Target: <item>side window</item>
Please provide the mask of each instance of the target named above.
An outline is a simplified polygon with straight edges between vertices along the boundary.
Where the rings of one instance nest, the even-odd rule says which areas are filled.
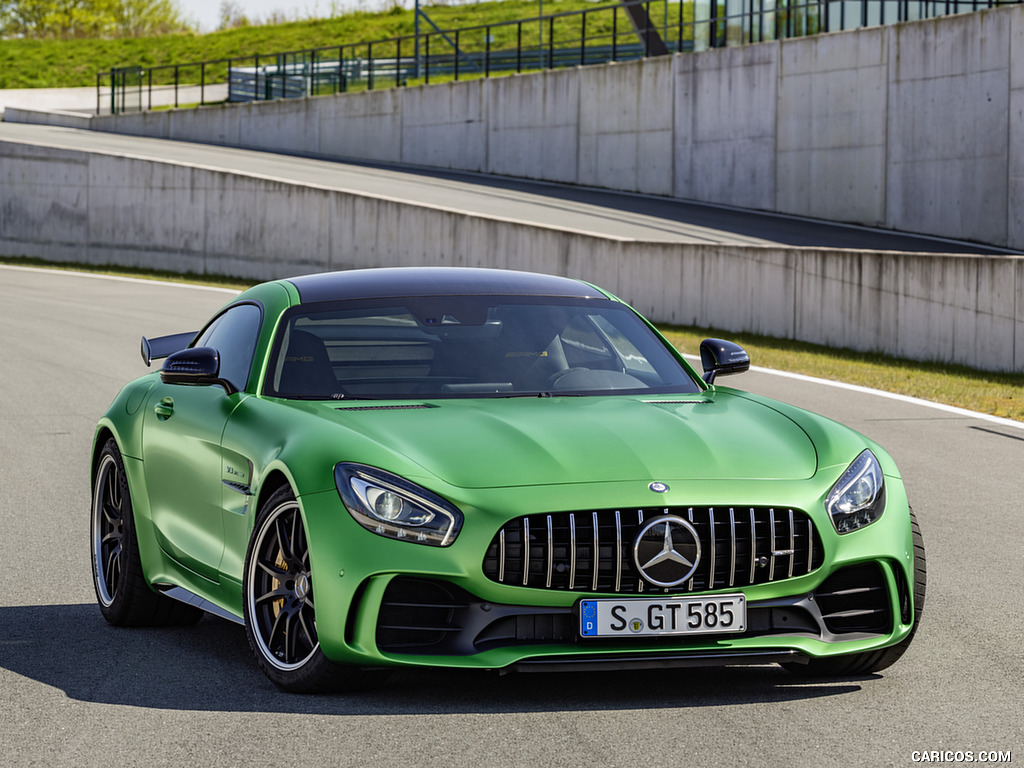
[[[245,389],[259,332],[262,312],[258,306],[251,304],[241,304],[228,310],[213,321],[195,342],[194,347],[212,347],[218,351],[220,359],[220,375],[241,390]]]

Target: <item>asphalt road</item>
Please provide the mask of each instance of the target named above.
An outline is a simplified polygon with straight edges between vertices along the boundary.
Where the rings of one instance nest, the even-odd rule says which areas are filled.
[[[384,197],[416,204],[619,238],[647,241],[691,243],[759,244],[913,252],[999,254],[1009,251],[975,244],[685,202],[668,198],[636,195],[562,185],[455,172],[328,161],[321,159],[57,127],[0,122],[0,141],[17,141],[208,167],[283,181]]]
[[[803,680],[774,668],[590,674],[496,676],[485,672],[400,671],[382,691],[345,697],[309,697],[281,694],[256,670],[241,628],[211,617],[188,629],[119,630],[106,625],[95,605],[88,560],[89,448],[95,422],[123,383],[145,371],[138,354],[138,336],[193,329],[230,297],[222,291],[0,267],[0,326],[4,333],[0,371],[0,526],[6,533],[0,541],[0,758],[1,766],[382,766],[631,766],[911,766],[915,750],[1009,750],[1024,761],[1024,727],[1021,716],[1024,620],[1020,481],[1024,458],[1024,425],[987,421],[864,394],[753,372],[728,382],[817,410],[850,424],[887,446],[902,469],[928,547],[928,595],[923,626],[905,659],[881,674],[841,680]]]

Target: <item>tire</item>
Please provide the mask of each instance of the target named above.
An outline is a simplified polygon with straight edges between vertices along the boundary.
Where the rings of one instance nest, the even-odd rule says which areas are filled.
[[[390,674],[382,670],[365,670],[355,666],[334,663],[323,654],[317,637],[312,577],[306,534],[300,508],[290,488],[286,486],[274,492],[260,511],[249,544],[244,567],[243,602],[246,633],[258,665],[270,680],[282,690],[299,693],[351,692],[375,687]]]
[[[910,517],[914,555],[914,580],[913,589],[914,611],[914,623],[908,636],[895,645],[880,650],[829,658],[812,659],[806,664],[783,664],[785,668],[794,673],[807,676],[841,676],[870,674],[884,670],[899,660],[907,650],[917,631],[922,617],[926,591],[926,560],[923,539],[916,517],[911,508]]]
[[[98,458],[94,478],[90,534],[93,581],[101,614],[111,624],[117,626],[159,626],[194,623],[202,617],[201,610],[164,596],[150,588],[144,576],[137,542],[132,502],[122,457],[115,440],[111,437],[104,445]]]

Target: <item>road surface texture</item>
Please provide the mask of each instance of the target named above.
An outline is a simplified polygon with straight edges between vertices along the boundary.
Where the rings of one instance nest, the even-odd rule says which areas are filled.
[[[95,604],[89,564],[89,450],[95,422],[123,383],[145,371],[138,352],[139,337],[194,329],[231,296],[224,291],[0,266],[0,325],[4,330],[0,409],[0,524],[4,532],[0,565],[0,766],[356,766],[360,768],[522,766],[582,767],[911,765],[920,750],[1008,751],[1023,761],[1024,602],[1021,596],[1021,473],[1024,457],[1024,425],[947,413],[913,404],[752,371],[727,382],[813,409],[856,427],[889,448],[902,470],[928,549],[928,598],[921,630],[903,661],[881,674],[850,679],[804,680],[774,667],[506,676],[483,672],[401,671],[380,691],[357,695],[316,697],[281,694],[257,671],[241,627],[208,616],[192,628],[121,630],[106,625]]]

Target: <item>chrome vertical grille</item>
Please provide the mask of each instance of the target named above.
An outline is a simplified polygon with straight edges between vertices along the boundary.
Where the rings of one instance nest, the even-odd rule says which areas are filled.
[[[550,588],[552,583],[553,563],[553,539],[552,520],[551,515],[547,515],[546,519],[547,541],[547,558],[546,581],[546,588]]]
[[[726,506],[718,507],[596,510],[530,515],[510,521],[497,532],[483,561],[485,576],[499,583],[532,588],[627,594],[646,592],[684,593],[745,586],[801,576],[819,568],[823,560],[822,544],[811,519],[801,510],[771,508]],[[680,587],[664,590],[642,580],[633,560],[634,538],[643,523],[653,517],[669,514],[689,520],[701,540],[701,561],[693,577]]]

